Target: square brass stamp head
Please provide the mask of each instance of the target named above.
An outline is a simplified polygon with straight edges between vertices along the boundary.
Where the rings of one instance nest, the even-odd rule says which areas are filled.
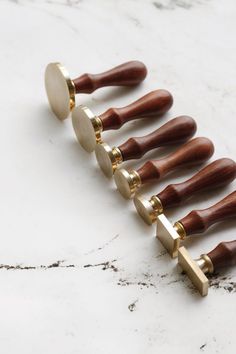
[[[83,148],[88,152],[94,151],[97,143],[101,143],[101,132],[102,128],[98,117],[94,115],[92,111],[88,107],[81,105],[75,108],[72,112],[72,124],[77,138]]]
[[[177,257],[180,244],[180,237],[178,233],[164,214],[162,214],[157,216],[157,237],[160,241],[162,244],[167,250],[171,256],[173,258]]]
[[[198,290],[202,296],[206,296],[208,293],[209,285],[209,281],[202,270],[200,268],[196,261],[193,260],[188,252],[185,247],[181,247],[179,248],[178,257],[178,264],[187,275],[194,285]]]
[[[45,87],[49,103],[52,110],[57,117],[61,120],[66,119],[75,105],[75,87],[73,81],[70,79],[69,74],[64,66],[59,63],[51,63],[46,67],[45,76]]]

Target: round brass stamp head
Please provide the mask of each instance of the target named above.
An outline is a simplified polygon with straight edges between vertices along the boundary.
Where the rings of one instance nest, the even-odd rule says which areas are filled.
[[[115,171],[114,177],[117,188],[124,198],[129,199],[132,197],[136,190],[139,184],[139,177],[135,171],[133,171],[129,172],[124,169],[120,169]]]
[[[100,144],[97,144],[95,150],[97,161],[101,169],[105,175],[106,176],[109,178],[111,178],[113,176],[114,172],[116,169],[118,164],[115,156],[112,149],[108,144],[104,143]]]
[[[75,105],[75,89],[73,81],[71,80],[67,71],[64,66],[59,63],[50,63],[47,67],[45,73],[45,86],[48,99],[51,108],[55,115],[61,120],[66,119]]]
[[[99,118],[95,116],[89,108],[83,105],[79,105],[72,112],[72,122],[75,133],[78,140],[81,145],[87,152],[91,152],[95,150],[96,144],[101,142],[101,129],[102,131],[100,120]]]
[[[137,211],[142,218],[148,225],[152,225],[156,220],[157,218],[157,214],[152,205],[150,201],[141,196],[135,196],[134,199],[134,204]]]

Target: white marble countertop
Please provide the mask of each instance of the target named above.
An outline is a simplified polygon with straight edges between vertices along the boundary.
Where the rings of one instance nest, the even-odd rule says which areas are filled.
[[[182,114],[192,115],[198,121],[198,135],[204,135],[214,140],[216,151],[214,157],[236,157],[235,131],[236,127],[236,64],[236,5],[234,0],[223,1],[219,0],[56,0],[0,0],[1,128],[0,132],[1,162],[0,206],[1,210],[0,285],[0,345],[2,353],[43,354],[85,354],[202,353],[235,353],[236,269],[226,270],[210,289],[208,298],[201,298],[193,289],[188,281],[176,271],[176,261],[171,261],[155,238],[155,227],[148,227],[136,215],[132,203],[122,199],[117,192],[112,181],[108,183],[96,165],[94,156],[84,152],[76,142],[70,119],[61,124],[48,109],[43,82],[44,69],[49,61],[63,62],[74,76],[87,72],[96,73],[131,59],[143,60],[149,68],[148,79],[135,90],[116,89],[103,89],[90,96],[79,96],[77,101],[89,105],[99,114],[110,106],[121,106],[156,88],[168,88],[174,95],[175,103],[170,113],[158,123],[152,122],[146,125],[139,122],[127,124],[121,131],[104,134],[108,143],[115,144],[124,141],[130,134],[141,135],[170,118]],[[211,229],[206,236],[188,242],[189,250],[193,256],[209,251],[221,240],[236,239],[235,219]],[[236,188],[235,183],[229,187],[191,200],[184,206],[168,214],[175,221],[192,209],[209,206]],[[159,191],[168,183],[182,180],[194,173],[192,169],[169,177],[159,184],[146,190],[146,196]],[[138,166],[141,162],[133,162],[131,166]]]

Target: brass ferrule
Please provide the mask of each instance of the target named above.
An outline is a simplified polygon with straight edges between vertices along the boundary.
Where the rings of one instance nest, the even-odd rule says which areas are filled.
[[[152,207],[157,214],[159,214],[163,213],[164,209],[163,211],[163,207],[160,199],[155,195],[154,196],[153,195],[149,201],[151,203]]]
[[[103,130],[102,122],[100,118],[96,116],[95,116],[92,118],[91,119],[94,130],[96,138],[96,142],[99,143],[101,143],[102,142],[101,137],[101,133]]]
[[[131,192],[132,193],[134,193],[137,188],[141,185],[141,180],[139,174],[134,170],[129,173],[129,174],[131,182],[130,186]]]
[[[75,85],[73,81],[74,80],[69,80],[69,82],[67,82],[68,86],[69,93],[70,99],[70,111],[72,111],[75,106],[75,98],[76,92]]]
[[[214,267],[212,262],[210,258],[205,254],[204,254],[202,255],[201,255],[199,259],[196,260],[196,262],[201,270],[205,273],[213,273],[214,271]]]
[[[187,236],[186,232],[184,228],[184,227],[181,222],[177,222],[174,224],[174,228],[178,234],[181,240],[184,240]]]
[[[117,164],[119,164],[123,162],[123,157],[121,151],[120,152],[119,148],[115,147],[113,148],[112,149],[112,153],[114,157]]]
[[[75,104],[75,100],[76,90],[74,81],[71,79],[67,70],[64,66],[59,63],[55,64],[58,66],[62,73],[66,81],[69,93],[70,99],[70,109],[72,110],[74,108]]]

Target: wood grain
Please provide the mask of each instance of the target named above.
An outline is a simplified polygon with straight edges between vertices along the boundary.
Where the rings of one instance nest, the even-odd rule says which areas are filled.
[[[168,185],[164,190],[156,195],[161,201],[164,209],[180,205],[183,202],[201,192],[219,187],[225,186],[231,183],[236,177],[236,163],[232,160],[227,158],[223,158],[215,161],[210,164],[201,170],[191,178],[181,183]]]
[[[186,232],[187,236],[203,233],[208,230],[211,226],[215,224],[236,216],[236,191],[235,191],[222,200],[209,208],[201,210],[195,210],[189,213],[187,216],[180,220]]]
[[[217,247],[207,254],[209,258],[210,258],[212,262],[214,267],[214,271],[217,271],[221,269],[221,268],[228,267],[235,265],[236,265],[236,240],[233,241],[220,243]]]
[[[134,137],[129,139],[123,144],[118,147],[121,152],[123,160],[124,161],[141,158],[147,152],[159,147],[180,143],[184,143],[188,140],[195,134],[197,127],[196,123],[193,118],[186,116],[181,116],[171,120],[153,132],[145,136],[141,137]]]
[[[191,140],[182,146],[173,153],[164,158],[157,160],[151,160],[147,162],[140,168],[137,171],[140,177],[142,184],[156,181],[163,177],[169,173],[177,169],[191,165],[196,165],[205,162],[213,155],[214,151],[214,146],[212,142],[208,139],[203,137],[199,137]]]
[[[142,82],[146,78],[147,72],[147,68],[142,62],[138,61],[131,61],[126,63],[125,63],[105,72],[98,74],[90,74],[86,73],[79,77],[73,80],[75,87],[76,93],[91,93],[100,88],[107,86],[133,86],[138,84]]]
[[[99,117],[102,123],[103,130],[113,130],[118,129],[124,124],[132,120],[151,117],[155,116],[158,118],[169,110],[173,103],[173,98],[171,94],[166,90],[157,90],[149,93],[136,101],[125,107],[119,108],[111,108],[109,109],[101,115]]]

